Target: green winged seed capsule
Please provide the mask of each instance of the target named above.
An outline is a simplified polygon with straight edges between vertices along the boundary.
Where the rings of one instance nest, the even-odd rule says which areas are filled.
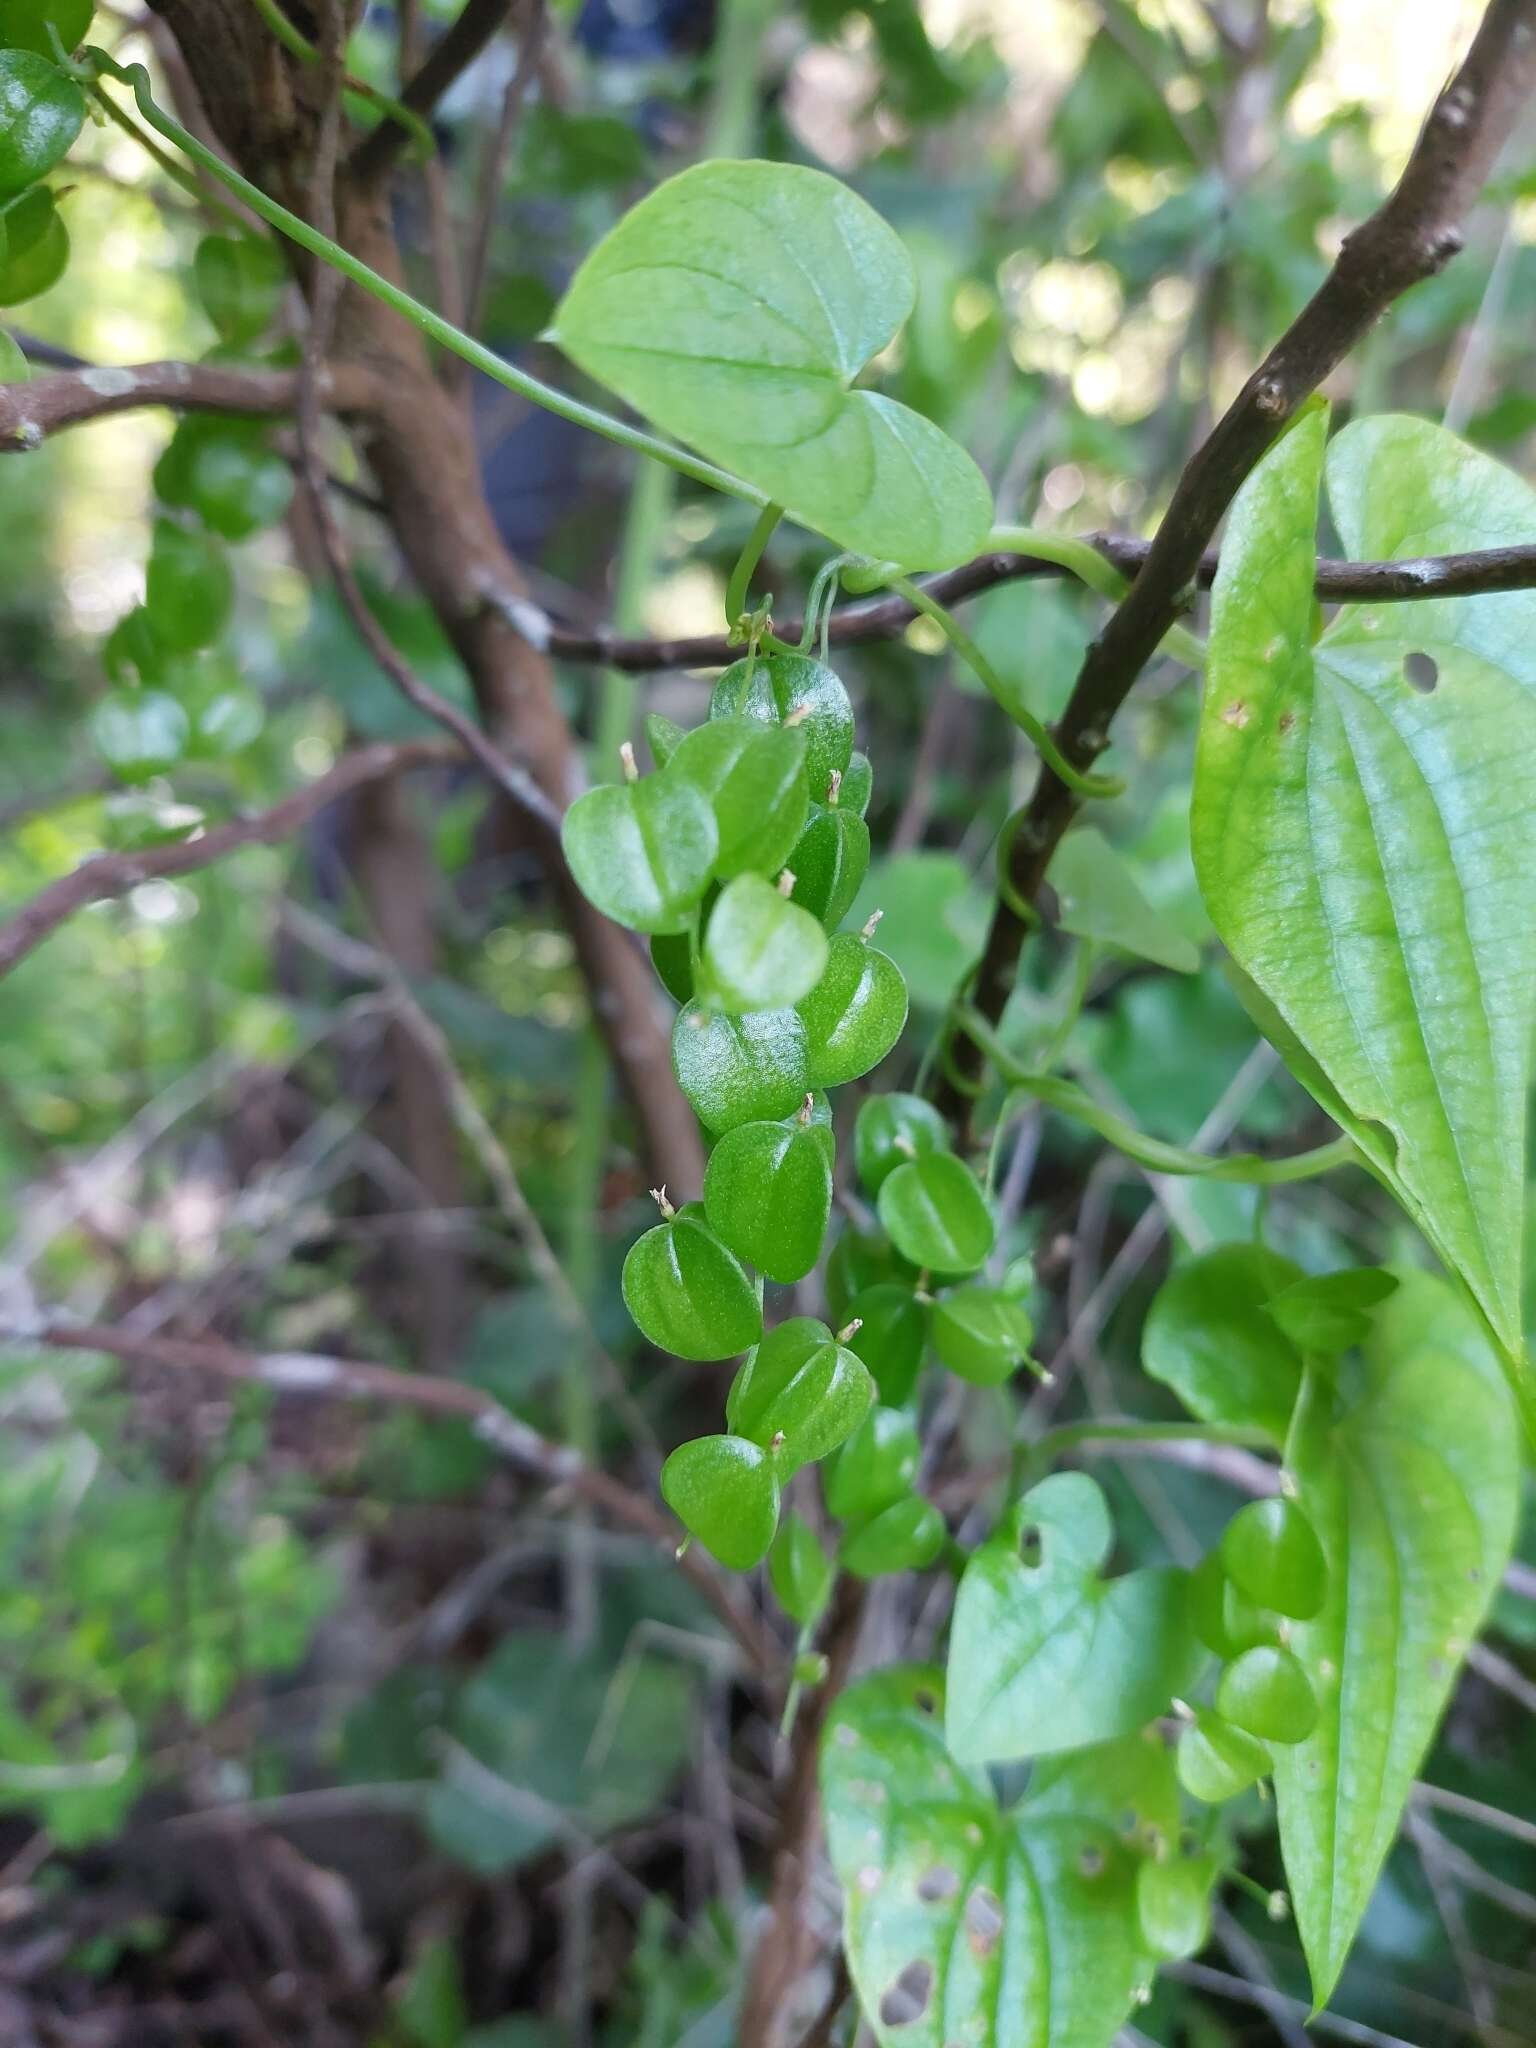
[[[1163,1962],[1191,1957],[1204,1947],[1209,1934],[1211,1893],[1218,1867],[1211,1856],[1173,1856],[1164,1861],[1144,1860],[1137,1874],[1137,1909],[1143,1943],[1150,1954]]]
[[[643,729],[656,769],[666,768],[687,735],[685,728],[659,713],[651,712],[644,716]]]
[[[932,1153],[903,1163],[883,1183],[877,1203],[880,1219],[897,1250],[917,1267],[943,1274],[962,1274],[978,1270],[990,1254],[994,1240],[994,1221],[979,1182],[964,1162],[951,1153]]]
[[[162,773],[184,758],[191,736],[190,723],[180,703],[165,692],[145,689],[112,692],[99,699],[91,715],[92,736],[104,759],[119,776],[128,781],[141,781]]]
[[[685,933],[654,935],[650,941],[650,953],[653,969],[664,988],[680,1005],[688,1003],[694,996],[694,976],[691,937]]]
[[[660,1483],[664,1500],[688,1530],[719,1562],[734,1570],[747,1570],[761,1561],[773,1542],[779,1512],[779,1486],[772,1460],[760,1447],[734,1435],[715,1435],[687,1442],[672,1452],[663,1466]]]
[[[767,1333],[738,1372],[727,1403],[726,1418],[732,1430],[772,1452],[781,1480],[835,1450],[861,1423],[874,1400],[874,1385],[860,1359],[834,1339],[826,1326],[813,1318],[793,1318]]]
[[[68,153],[80,131],[85,116],[85,101],[80,88],[49,59],[31,49],[0,49],[0,197],[16,194],[46,175]]]
[[[219,637],[233,612],[234,577],[221,546],[204,535],[164,518],[154,521],[152,548],[146,571],[145,606],[157,638],[175,653],[190,653],[209,646]]]
[[[895,1091],[869,1095],[860,1107],[855,1126],[855,1162],[861,1184],[870,1198],[875,1199],[885,1179],[899,1166],[917,1155],[950,1149],[949,1125],[939,1111],[920,1096]]]
[[[933,1342],[941,1362],[954,1374],[977,1385],[999,1385],[1028,1360],[1034,1332],[1032,1320],[1018,1300],[999,1289],[968,1285],[948,1294],[936,1305],[933,1318]]]
[[[870,840],[868,827],[857,813],[844,809],[812,805],[806,824],[785,862],[794,877],[792,900],[814,914],[827,930],[835,930],[857,896],[870,861]]]
[[[1262,1742],[1209,1710],[1201,1711],[1182,1732],[1175,1757],[1180,1784],[1193,1797],[1211,1805],[1225,1803],[1267,1774],[1272,1761]]]
[[[709,719],[744,718],[803,731],[805,738],[805,771],[809,791],[819,796],[828,789],[834,775],[841,777],[849,767],[854,723],[852,707],[843,684],[833,670],[818,661],[798,655],[749,656],[726,669],[716,681],[710,701]]]
[[[1207,1554],[1190,1574],[1191,1619],[1199,1640],[1226,1662],[1250,1648],[1278,1642],[1282,1621],[1280,1613],[1256,1605],[1228,1578],[1219,1549]]]
[[[270,445],[268,428],[262,421],[217,415],[182,419],[154,470],[155,491],[166,503],[193,510],[207,527],[227,540],[240,541],[276,524],[288,510],[294,487],[292,468]]]
[[[829,1513],[850,1524],[862,1523],[906,1496],[911,1490],[919,1465],[919,1441],[915,1423],[906,1413],[877,1405],[826,1467],[825,1496]]]
[[[921,1370],[928,1339],[929,1311],[910,1286],[891,1281],[881,1281],[862,1289],[847,1303],[843,1318],[848,1326],[859,1325],[845,1341],[870,1369],[882,1404],[900,1408],[913,1396]]]
[[[770,1554],[769,1575],[773,1591],[785,1613],[804,1628],[814,1624],[824,1609],[832,1586],[832,1566],[815,1532],[801,1516],[791,1513],[784,1520]]]
[[[715,812],[719,843],[713,870],[722,881],[749,872],[775,878],[785,866],[805,824],[808,802],[805,769],[805,736],[799,728],[771,727],[750,719],[716,719],[680,737],[666,762],[669,776],[691,782],[708,798]]]
[[[1310,1520],[1295,1502],[1280,1496],[1249,1503],[1235,1515],[1223,1534],[1220,1547],[1221,1562],[1234,1585],[1254,1603],[1297,1620],[1311,1619],[1321,1611],[1327,1591],[1327,1563]]]
[[[276,313],[289,274],[277,243],[267,237],[210,235],[203,238],[194,254],[194,280],[202,307],[224,343],[237,347],[249,344],[259,336]]]
[[[838,790],[838,806],[866,818],[872,795],[873,781],[872,765],[867,756],[854,749]]]
[[[1291,1651],[1281,1646],[1263,1644],[1247,1650],[1226,1668],[1218,1685],[1216,1702],[1219,1713],[1236,1727],[1266,1741],[1290,1744],[1304,1741],[1318,1721],[1318,1703],[1305,1669]]]
[[[783,1121],[760,1121],[738,1126],[721,1137],[711,1153],[705,1177],[704,1204],[710,1225],[729,1247],[775,1282],[790,1283],[807,1276],[817,1263],[830,1212],[833,1188],[831,1163],[822,1131],[793,1117]]]
[[[881,1282],[892,1282],[910,1291],[917,1284],[918,1271],[898,1255],[882,1232],[861,1230],[852,1222],[846,1224],[828,1256],[824,1275],[828,1304],[835,1320],[846,1323],[853,1312],[852,1302],[864,1290]]]
[[[672,1052],[677,1079],[699,1119],[717,1136],[745,1122],[788,1117],[802,1102],[808,1087],[805,1029],[796,1010],[786,1009],[732,1016],[706,1009],[694,1000],[680,1011],[673,1027]]]
[[[14,306],[41,295],[55,284],[67,268],[70,252],[69,236],[50,190],[38,185],[24,193],[7,211],[2,222],[5,238],[0,260],[0,306]]]
[[[831,940],[826,968],[817,984],[796,1006],[805,1028],[810,1087],[830,1088],[855,1079],[874,1068],[895,1045],[906,1022],[908,997],[905,982],[894,961],[859,936],[844,934]]]
[[[914,1493],[891,1504],[855,1529],[840,1548],[839,1563],[855,1577],[866,1579],[909,1570],[920,1570],[933,1563],[943,1549],[947,1533],[943,1518],[933,1505]]]
[[[710,881],[718,841],[713,808],[697,788],[663,774],[597,787],[579,796],[565,815],[561,841],[572,873],[587,899],[612,920],[644,934],[681,932]]]
[[[725,885],[708,919],[699,978],[700,995],[710,1006],[734,1014],[791,1007],[810,992],[822,975],[827,961],[827,939],[817,919],[768,881],[756,874],[741,874]]]
[[[658,1348],[690,1361],[720,1360],[746,1351],[762,1334],[762,1316],[755,1289],[735,1255],[709,1229],[701,1205],[691,1204],[641,1236],[631,1247],[623,1265],[622,1292],[629,1314],[643,1335]]]

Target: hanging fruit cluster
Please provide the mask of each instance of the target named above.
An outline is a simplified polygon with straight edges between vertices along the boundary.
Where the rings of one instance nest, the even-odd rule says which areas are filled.
[[[1296,1502],[1283,1495],[1248,1504],[1231,1519],[1219,1544],[1191,1574],[1192,1619],[1199,1638],[1223,1661],[1213,1708],[1200,1710],[1181,1736],[1178,1752],[1179,1779],[1193,1796],[1211,1803],[1226,1801],[1266,1774],[1271,1766],[1267,1744],[1304,1742],[1318,1722],[1318,1702],[1305,1668],[1287,1644],[1290,1622],[1311,1620],[1322,1611],[1329,1581],[1324,1553],[1310,1520]]]
[[[837,1328],[803,1315],[764,1328],[763,1284],[803,1281],[820,1261],[832,1210],[835,1145],[828,1091],[870,1072],[895,1046],[907,1018],[907,992],[897,965],[872,943],[876,919],[856,933],[838,931],[868,868],[870,763],[853,749],[853,711],[839,676],[806,654],[751,654],[718,677],[705,723],[689,733],[653,715],[646,723],[656,771],[641,777],[627,748],[625,781],[589,790],[567,813],[564,848],[580,887],[603,912],[649,937],[657,975],[680,1005],[672,1040],[677,1079],[714,1142],[701,1200],[676,1210],[658,1190],[663,1219],[632,1246],[622,1275],[626,1305],[642,1333],[660,1348],[696,1362],[747,1354],[726,1399],[726,1432],[681,1445],[665,1463],[662,1492],[689,1532],[725,1564],[745,1570],[767,1555],[779,1528],[781,1486],[801,1467],[824,1460],[826,1509],[843,1526],[838,1564],[860,1577],[925,1565],[939,1554],[947,1534],[940,1513],[915,1490],[920,1442],[910,1407],[931,1333],[941,1361],[970,1380],[996,1384],[1025,1360],[1033,1329],[1021,1304],[1004,1290],[953,1284],[982,1267],[995,1241],[990,1205],[935,1109],[914,1095],[871,1096],[856,1119],[855,1163],[884,1231],[843,1237],[826,1277]],[[808,1523],[790,1516],[773,1554],[772,1581],[787,1612],[812,1621],[830,1590],[831,1567]]]

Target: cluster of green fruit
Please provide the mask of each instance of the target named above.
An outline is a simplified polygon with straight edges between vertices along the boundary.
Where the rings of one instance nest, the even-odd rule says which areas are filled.
[[[0,306],[16,305],[40,295],[57,282],[69,263],[69,237],[52,189],[42,182],[65,158],[83,127],[87,104],[80,86],[59,61],[82,43],[94,12],[93,0],[0,0]],[[26,375],[26,362],[8,336],[0,335],[0,381],[18,381]]]
[[[1267,1745],[1301,1743],[1312,1733],[1318,1718],[1318,1702],[1305,1668],[1286,1643],[1290,1622],[1312,1620],[1323,1610],[1329,1574],[1323,1550],[1312,1524],[1296,1502],[1282,1495],[1248,1504],[1229,1523],[1218,1545],[1191,1575],[1192,1616],[1198,1637],[1223,1660],[1213,1708],[1200,1709],[1180,1736],[1178,1774],[1190,1795],[1214,1805],[1233,1797],[1267,1773],[1272,1763]]]
[[[675,1210],[658,1190],[663,1220],[632,1246],[622,1275],[625,1301],[640,1331],[659,1348],[698,1362],[748,1354],[726,1399],[726,1432],[684,1444],[666,1461],[662,1492],[689,1532],[726,1565],[745,1570],[766,1556],[779,1528],[781,1488],[798,1469],[826,1458],[826,1509],[843,1527],[839,1564],[863,1577],[931,1563],[946,1541],[942,1516],[914,1490],[920,1444],[910,1405],[929,1339],[952,1370],[994,1384],[1024,1360],[1033,1333],[1025,1309],[1003,1290],[960,1286],[936,1301],[934,1289],[978,1271],[992,1250],[995,1228],[985,1195],[932,1106],[910,1095],[873,1096],[862,1105],[854,1135],[858,1171],[884,1232],[845,1234],[827,1276],[837,1327],[800,1315],[765,1330],[762,1283],[796,1284],[818,1265],[832,1212],[835,1141],[827,1091],[869,1073],[895,1045],[908,1014],[905,984],[895,963],[871,943],[875,920],[856,933],[837,932],[868,867],[869,762],[853,751],[853,711],[838,675],[808,655],[750,655],[719,676],[705,723],[689,733],[653,715],[646,727],[657,770],[642,777],[625,749],[626,781],[589,790],[568,811],[565,854],[583,891],[608,916],[649,936],[658,976],[680,1005],[672,1041],[678,1081],[714,1141],[701,1200]],[[787,1519],[771,1573],[784,1607],[800,1621],[815,1618],[832,1570],[808,1524]]]
[[[241,678],[233,658],[220,646],[232,618],[236,583],[225,543],[245,541],[283,518],[294,492],[291,466],[270,444],[270,428],[260,419],[210,412],[183,416],[154,469],[156,512],[142,602],[119,622],[102,646],[102,662],[111,687],[94,708],[92,730],[98,749],[128,789],[109,806],[108,823],[115,845],[126,850],[181,835],[198,817],[148,785],[184,760],[226,759],[252,743],[265,723],[261,698]],[[249,361],[277,311],[287,277],[276,244],[252,235],[208,235],[195,250],[193,274],[198,301],[220,338],[205,362]]]

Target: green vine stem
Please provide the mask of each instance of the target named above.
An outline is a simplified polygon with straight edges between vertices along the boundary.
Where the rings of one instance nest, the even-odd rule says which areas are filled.
[[[153,98],[149,74],[142,65],[124,66],[94,45],[83,54],[85,76],[107,76],[131,89],[142,118],[157,132],[225,186],[273,228],[346,277],[352,284],[389,306],[428,337],[504,387],[564,419],[625,448],[665,464],[700,483],[761,508],[768,503],[765,493],[729,472],[580,401],[513,366],[365,264],[238,173],[163,110]]]
[[[1080,773],[1066,758],[1043,723],[1015,701],[990,661],[950,612],[907,576],[891,576],[889,586],[899,592],[919,613],[933,621],[1011,720],[1021,728],[1059,781],[1083,799],[1108,798],[1122,794],[1125,785],[1119,778]]]
[[[1275,1160],[1251,1153],[1212,1157],[1150,1137],[1093,1098],[1080,1084],[1053,1074],[1028,1069],[1005,1050],[992,1029],[975,1009],[967,1006],[956,1009],[955,1024],[973,1040],[1009,1086],[1088,1126],[1123,1154],[1150,1171],[1177,1176],[1259,1185],[1280,1185],[1307,1179],[1359,1161],[1353,1142],[1343,1137],[1307,1151]]]
[[[1004,526],[993,529],[987,540],[989,551],[1011,553],[1051,562],[1062,567],[1111,603],[1118,603],[1130,588],[1128,580],[1085,539],[1056,534],[1030,527]],[[1205,644],[1186,628],[1176,624],[1167,630],[1160,649],[1198,673],[1206,664]]]
[[[347,97],[363,101],[412,134],[420,161],[430,159],[436,152],[436,142],[428,123],[401,102],[348,71],[343,80]],[[292,56],[309,65],[319,65],[320,53],[273,0],[250,0],[269,31]]]
[[[725,600],[727,630],[734,633],[748,612],[748,596],[752,577],[771,538],[783,516],[783,508],[770,502],[762,508],[752,530],[735,563],[728,582]]]

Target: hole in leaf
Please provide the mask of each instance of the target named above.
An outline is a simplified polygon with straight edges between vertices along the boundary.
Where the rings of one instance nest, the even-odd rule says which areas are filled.
[[[918,1688],[913,1695],[913,1702],[917,1709],[925,1714],[934,1714],[937,1709],[937,1699],[933,1692],[926,1688]]]
[[[1413,651],[1405,655],[1403,663],[1404,677],[1411,687],[1423,694],[1429,694],[1436,688],[1439,678],[1439,665],[1433,657],[1422,651]]]
[[[985,1958],[995,1948],[1003,1927],[1003,1915],[1001,1903],[996,1894],[984,1887],[978,1887],[969,1895],[964,1912],[964,1921],[970,1948],[980,1958]]]
[[[927,2009],[933,1985],[934,1973],[931,1963],[920,1959],[909,1963],[887,1989],[881,1998],[878,2011],[882,2024],[893,2027],[911,2024],[922,2018]]]
[[[1019,1547],[1021,1561],[1028,1566],[1037,1566],[1041,1560],[1042,1540],[1040,1529],[1034,1525],[1028,1525],[1020,1532]]]
[[[916,1887],[919,1900],[930,1903],[945,1900],[952,1897],[958,1892],[960,1882],[958,1874],[952,1867],[944,1864],[937,1864],[922,1873]]]

